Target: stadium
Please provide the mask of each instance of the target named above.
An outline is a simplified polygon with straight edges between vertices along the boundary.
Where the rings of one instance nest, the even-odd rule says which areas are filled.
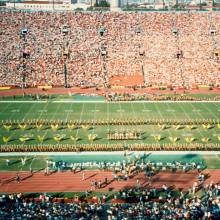
[[[189,220],[199,219],[203,220],[220,219],[220,27],[219,1],[126,1],[115,1],[16,1],[12,2],[0,1],[0,219],[97,220],[163,220],[170,219]]]

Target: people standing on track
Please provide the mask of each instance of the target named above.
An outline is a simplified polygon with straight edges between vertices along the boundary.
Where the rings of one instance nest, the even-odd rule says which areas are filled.
[[[33,174],[33,170],[31,166],[30,166],[29,170],[30,172],[31,177]]]
[[[82,175],[82,181],[86,180],[85,179],[85,172],[83,172]]]
[[[44,175],[47,176],[50,174],[49,171],[49,167],[47,166],[44,170]]]
[[[16,178],[17,183],[20,183],[21,179],[19,172],[17,172],[16,175],[15,180]]]
[[[8,159],[6,159],[6,166],[8,167],[10,164],[10,160]]]
[[[21,161],[22,166],[25,166],[27,158],[28,157],[23,157],[22,156]]]

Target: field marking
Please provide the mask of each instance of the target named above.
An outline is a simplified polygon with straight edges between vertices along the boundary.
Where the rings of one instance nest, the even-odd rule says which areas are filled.
[[[153,105],[156,107],[157,111],[161,117],[163,120],[164,118],[160,110],[156,104]],[[172,134],[169,128],[168,130],[169,136],[172,137]],[[169,107],[167,103],[166,105]],[[173,112],[172,113],[173,115]]]
[[[35,108],[35,102],[29,109],[29,111],[24,115],[23,120],[25,120],[27,116],[31,111],[33,108],[34,106]]]
[[[201,133],[200,129],[198,129],[198,133],[200,134],[200,138],[204,137],[203,136],[202,131]],[[193,105],[190,103],[191,108],[194,109],[195,109]],[[179,105],[183,110],[185,114],[185,111],[183,107],[181,106],[183,105]],[[186,114],[189,120],[191,119],[188,115],[186,112]],[[201,118],[202,118],[204,117],[200,114],[202,113],[198,112],[199,115],[202,116]]]
[[[99,112],[101,111],[98,109],[91,109],[90,112],[94,113]]]
[[[174,109],[166,109],[167,112],[176,112],[176,110]],[[167,104],[167,103],[166,102],[166,104]]]
[[[45,109],[48,107],[48,102],[43,108],[43,110],[42,108],[39,116],[38,115],[38,120],[42,118],[41,117],[45,110],[47,112],[49,110]]]
[[[207,107],[207,106],[202,103],[202,105],[206,108],[204,109],[208,109],[206,110],[210,112],[210,115],[211,113],[214,117],[214,118],[218,119],[218,116],[208,108]]]
[[[142,112],[152,112],[152,110],[148,109],[142,109]]]
[[[40,109],[39,111],[38,109],[38,113],[44,113],[49,111],[45,109]]]
[[[58,105],[55,112],[53,114],[52,118],[54,118],[55,117],[57,113],[59,108],[61,105]],[[49,131],[49,129],[47,129],[46,132],[45,131],[43,136],[46,137],[46,136]],[[38,116],[38,121],[39,119],[43,113],[43,111],[39,117]],[[44,108],[46,108],[48,105],[48,103],[47,103]],[[50,119],[53,120],[55,119]]]
[[[69,116],[69,115],[72,111],[73,113],[72,105],[74,104],[72,103],[71,102],[70,109],[66,109],[65,112],[67,112],[66,121],[67,123]]]
[[[7,112],[5,111],[9,108],[10,104],[10,103],[6,105],[5,109],[2,110],[4,111],[0,111],[0,115],[1,114],[5,112]]]
[[[191,111],[196,112],[201,112],[201,109],[194,109]]]
[[[42,110],[39,116],[38,115],[38,120],[44,112],[44,110],[48,111],[46,109],[48,105],[48,103],[43,107],[45,108],[41,109]],[[25,156],[29,157],[31,152],[26,152],[22,154],[26,155]],[[33,106],[34,106],[34,105],[33,104]],[[48,132],[48,131],[47,130],[47,132]],[[47,133],[46,132],[46,134],[47,134]]]
[[[82,117],[84,109],[84,103],[83,103],[80,115],[79,121],[81,124],[82,118]],[[78,137],[79,129],[79,127],[76,132],[76,137]]]
[[[46,102],[53,103],[100,103],[104,104],[108,102],[105,100],[55,100],[39,101],[35,100],[30,101],[26,100],[0,100],[0,103],[48,103]],[[189,100],[179,101],[165,100],[159,101],[143,100],[139,100],[137,101],[132,101],[132,103],[220,103],[220,101],[216,100],[205,100],[193,101]],[[113,104],[122,103],[131,103],[131,101],[112,101],[108,103],[115,103]]]
[[[11,120],[12,116],[14,116],[15,112],[11,113],[8,119],[9,120]],[[23,103],[21,103],[18,108],[19,109],[22,107]]]
[[[123,113],[126,111],[123,109],[117,109],[116,112]]]
[[[96,112],[97,104],[96,102],[95,104],[95,110],[92,112],[94,113],[93,116],[93,121],[95,121],[96,115],[97,110]],[[96,127],[93,125],[92,134],[94,134],[95,130],[94,128]]]
[[[20,113],[20,109],[13,109],[9,112],[14,113]]]
[[[119,126],[120,130],[123,130],[121,131],[126,130],[124,128],[125,126],[123,124]],[[121,120],[123,118],[122,115],[122,111],[119,111],[120,115]],[[122,110],[121,103],[119,101],[118,105],[119,103],[120,110]],[[124,141],[124,143],[125,143],[125,142]]]
[[[146,104],[144,103],[142,103],[144,107],[144,110],[148,110],[150,109],[146,109]],[[153,134],[155,131],[154,126],[152,126]],[[154,110],[149,110],[152,111]],[[146,133],[146,135],[147,135],[147,134]]]
[[[185,137],[189,137],[193,136],[193,133],[183,133],[185,134],[181,134],[181,136]]]
[[[30,171],[32,169],[32,165],[33,163],[37,158],[36,159],[37,155],[34,155],[34,156],[30,164],[29,169]]]
[[[36,105],[34,103],[29,110],[29,111],[24,114],[23,119],[24,121],[27,115],[31,110],[33,107],[34,106]],[[11,114],[10,115],[9,119],[13,118],[12,117],[15,113],[15,112]],[[19,108],[20,111],[20,107],[21,108],[23,104],[21,104]],[[13,138],[14,133],[13,135],[12,133],[11,138]]]

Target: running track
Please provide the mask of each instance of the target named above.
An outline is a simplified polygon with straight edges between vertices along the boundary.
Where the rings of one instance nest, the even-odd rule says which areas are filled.
[[[110,182],[112,179],[112,172],[107,171],[103,171],[95,170],[90,171],[83,171],[85,174],[85,180],[82,180],[82,171],[75,174],[69,171],[59,173],[55,173],[45,176],[43,172],[38,172],[33,174],[33,176],[29,176],[29,172],[20,172],[20,176],[24,178],[19,184],[13,179],[17,173],[14,172],[1,172],[0,175],[1,184],[0,185],[0,192],[3,193],[34,192],[76,192],[90,190],[91,188],[91,181],[94,180],[99,181],[99,180],[103,181],[106,176]],[[151,181],[151,187],[155,187],[160,188],[164,183],[168,186],[174,186],[177,188],[187,189],[192,186],[197,179],[198,174],[197,171],[191,171],[187,173],[183,173],[182,171],[179,171],[175,173],[167,172],[161,172],[153,177]],[[139,179],[141,186],[149,187],[148,184],[148,180],[143,173],[141,173],[126,181],[118,181],[114,180],[106,186],[105,185],[100,189],[95,190],[98,191],[109,191],[109,188],[115,191],[117,191],[124,188],[124,187],[135,186],[137,179]],[[212,176],[206,180],[206,183],[210,183],[212,181],[215,183],[220,182],[220,170],[206,170],[205,173],[208,173]]]

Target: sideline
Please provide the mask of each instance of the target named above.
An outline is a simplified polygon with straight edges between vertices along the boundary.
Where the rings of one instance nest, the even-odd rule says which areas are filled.
[[[114,101],[110,102],[103,100],[53,100],[55,101],[49,100],[38,100],[34,101],[26,100],[0,100],[0,103],[48,103],[46,102],[51,103],[101,103],[105,104],[107,103],[111,104],[111,103],[115,104],[124,103],[220,103],[220,101],[205,100],[195,101],[188,100],[178,101],[167,100],[157,101],[145,100],[139,101],[141,100],[135,101]]]

